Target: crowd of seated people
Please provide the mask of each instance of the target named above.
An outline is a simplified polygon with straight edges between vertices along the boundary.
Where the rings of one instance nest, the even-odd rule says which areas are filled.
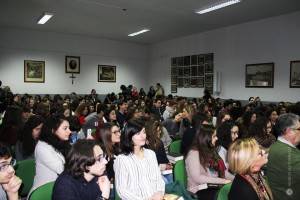
[[[138,91],[136,86],[120,86],[121,92],[107,94],[102,104],[95,89],[92,89],[91,94],[82,97],[73,92],[63,98],[59,95],[55,95],[52,100],[51,95],[35,96],[13,94],[10,90],[5,92],[5,96],[1,95],[1,111],[0,140],[14,149],[12,157],[18,161],[26,159],[35,159],[36,167],[36,172],[33,185],[29,195],[36,189],[44,184],[55,181],[60,177],[54,191],[59,191],[58,186],[63,183],[67,177],[70,181],[79,178],[85,181],[97,184],[90,187],[90,191],[97,191],[96,197],[107,199],[107,182],[106,178],[97,179],[103,176],[103,171],[96,172],[92,169],[100,163],[102,167],[106,165],[106,171],[104,176],[108,175],[108,182],[116,185],[118,192],[123,199],[137,199],[141,198],[162,199],[164,194],[164,185],[173,181],[171,176],[162,176],[159,169],[172,169],[166,154],[172,140],[181,140],[181,151],[185,156],[188,185],[188,190],[197,194],[199,199],[212,199],[217,194],[217,190],[196,190],[198,184],[211,183],[225,184],[234,180],[238,173],[240,179],[252,173],[256,181],[262,180],[261,175],[255,175],[255,171],[245,171],[247,167],[251,168],[254,161],[249,157],[249,166],[244,166],[241,172],[239,166],[230,166],[230,153],[238,150],[230,151],[230,147],[237,141],[249,139],[254,139],[256,144],[246,151],[257,152],[256,142],[264,152],[270,151],[274,165],[279,165],[274,154],[276,146],[293,153],[294,158],[299,159],[300,127],[296,123],[284,124],[284,119],[278,124],[280,118],[292,118],[285,113],[300,114],[300,103],[293,104],[281,102],[278,106],[274,104],[263,104],[259,97],[250,97],[248,105],[242,106],[240,102],[229,99],[222,104],[219,99],[215,99],[206,91],[200,100],[170,95],[165,96],[163,88],[158,82],[156,89],[152,86],[147,93],[143,90]],[[270,190],[265,186],[269,196],[263,199],[277,199],[277,195],[285,199],[280,188],[285,188],[281,180],[277,180],[277,168],[267,165],[267,172],[270,176]],[[70,157],[70,151],[74,154],[77,150],[72,147],[79,138],[94,140],[98,143],[87,152],[77,152],[90,161],[79,161]],[[82,162],[89,170],[84,169],[78,174],[74,174],[71,162]],[[298,192],[295,188],[300,188],[300,184],[298,178],[293,178],[290,185],[285,187],[292,190],[291,197]],[[127,180],[134,186],[142,180],[144,185],[139,185],[140,191],[132,191],[128,189]],[[10,200],[10,191],[4,188],[4,192]],[[134,165],[139,171],[130,171],[129,167]],[[0,164],[0,169],[9,168],[9,164],[5,165]],[[300,177],[300,171],[294,170],[295,176]],[[150,174],[145,174],[141,169],[147,169]],[[63,194],[58,194],[55,198],[59,199]],[[135,159],[137,163],[132,163],[131,159]],[[265,164],[265,159],[262,164],[257,171]],[[280,166],[289,170],[289,166]],[[286,126],[286,130],[282,130],[282,126]],[[299,163],[291,163],[297,167]],[[260,200],[262,195],[257,193]],[[151,187],[151,191],[144,189]],[[86,193],[77,195],[91,195]]]

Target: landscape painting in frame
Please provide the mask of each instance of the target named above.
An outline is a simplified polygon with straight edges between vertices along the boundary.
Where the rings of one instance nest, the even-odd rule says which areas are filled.
[[[98,65],[98,82],[116,82],[116,66],[106,65]]]
[[[24,82],[40,83],[44,83],[45,81],[45,61],[38,61],[28,60],[24,60]]]
[[[274,78],[274,63],[261,63],[259,64],[247,64],[246,66],[245,85],[247,87],[266,88],[273,88]]]
[[[298,61],[291,61],[290,64],[290,88],[300,88],[300,60]]]

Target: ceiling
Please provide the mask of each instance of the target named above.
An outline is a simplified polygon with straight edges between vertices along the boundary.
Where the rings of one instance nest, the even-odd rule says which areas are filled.
[[[195,10],[199,8],[220,0],[0,0],[0,26],[53,32],[103,38],[141,44],[152,44],[161,41],[180,37],[215,29],[284,14],[300,10],[300,0],[244,0],[240,3],[202,15],[195,14]],[[55,14],[45,25],[38,25],[36,22],[43,12],[50,12]],[[134,37],[127,37],[128,34],[142,29],[150,27],[151,31]]]

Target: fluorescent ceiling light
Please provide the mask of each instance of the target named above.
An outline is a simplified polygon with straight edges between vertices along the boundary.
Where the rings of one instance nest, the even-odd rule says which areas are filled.
[[[134,36],[147,32],[151,30],[148,28],[146,28],[140,31],[129,34],[128,36]]]
[[[201,14],[202,14],[213,11],[214,10],[216,10],[227,6],[241,2],[241,0],[223,0],[214,4],[209,5],[199,9],[195,10],[196,13]]]
[[[53,15],[53,13],[49,13],[45,12],[46,13],[42,13],[44,14],[38,18],[38,22],[36,23],[41,24],[45,24]]]

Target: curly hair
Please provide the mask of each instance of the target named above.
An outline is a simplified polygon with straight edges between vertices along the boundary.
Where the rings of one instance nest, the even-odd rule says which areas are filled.
[[[160,122],[153,120],[149,120],[151,121],[146,122],[145,127],[147,137],[146,135],[146,137],[148,142],[147,145],[150,149],[155,150],[158,146],[158,145],[162,143],[162,140],[161,142],[160,138],[162,134],[161,132],[160,135],[157,129],[159,128],[162,133],[162,130],[163,131],[161,123],[158,123]]]
[[[55,115],[47,118],[43,124],[40,135],[39,140],[45,142],[50,145],[57,151],[65,155],[65,152],[69,146],[69,141],[62,141],[55,133],[63,122],[66,121],[67,121],[63,115]]]
[[[44,119],[41,117],[37,116],[33,115],[35,116],[31,116],[25,124],[23,128],[22,133],[20,137],[21,145],[22,143],[22,148],[23,152],[22,153],[25,158],[29,156],[34,152],[37,141],[37,140],[33,138],[32,134],[33,130],[44,122]]]
[[[231,129],[235,126],[239,127],[238,126],[238,125],[235,121],[231,120],[227,121],[225,121],[218,127],[217,132],[217,136],[218,140],[216,142],[216,148],[218,152],[221,148],[222,145],[227,151],[230,145],[233,141],[232,140],[231,133]]]
[[[84,172],[88,174],[89,170],[88,167],[94,165],[96,161],[94,157],[94,147],[98,145],[99,147],[99,144],[94,140],[92,140],[78,139],[75,144],[71,146],[70,150],[67,153],[65,157],[66,162],[65,165],[65,171],[74,178],[78,179],[84,177]]]

